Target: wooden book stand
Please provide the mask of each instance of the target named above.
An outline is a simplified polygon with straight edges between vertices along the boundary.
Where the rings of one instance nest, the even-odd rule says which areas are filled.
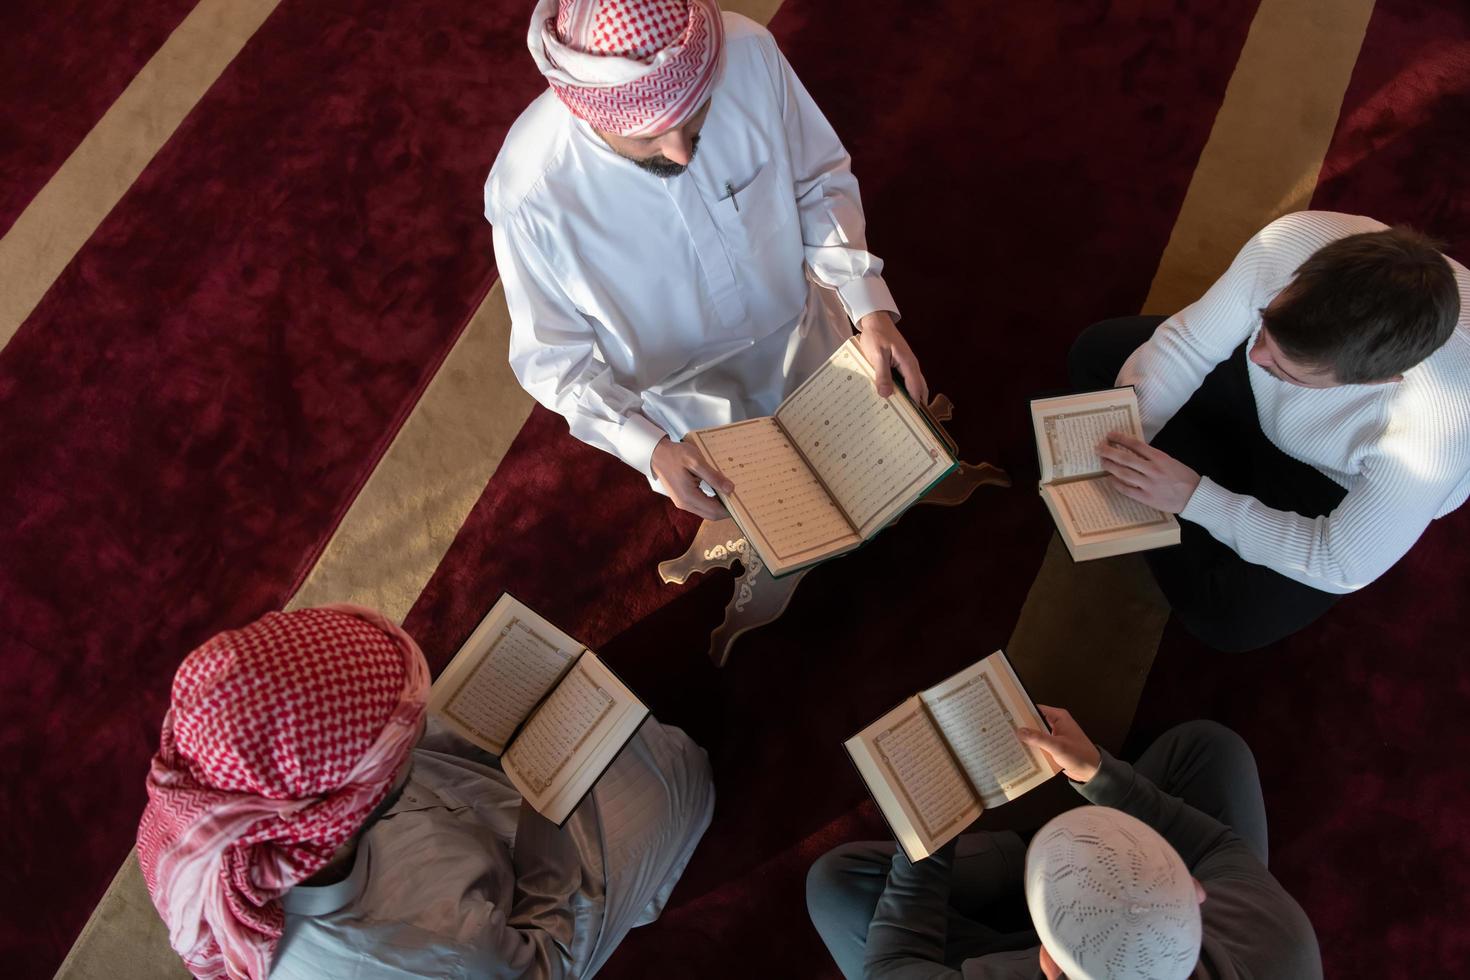
[[[717,667],[723,667],[737,638],[745,632],[774,621],[785,611],[798,585],[812,568],[797,571],[777,579],[768,572],[754,548],[750,547],[734,519],[703,522],[686,552],[677,558],[659,563],[658,571],[665,584],[683,584],[691,575],[719,568],[732,568],[738,560],[742,569],[735,575],[733,595],[726,607],[724,621],[711,632],[709,655]],[[1006,472],[988,463],[974,464],[960,462],[959,468],[930,490],[918,503],[955,506],[966,501],[978,487],[988,485],[1008,487],[1012,484]],[[947,396],[936,394],[927,411],[953,452],[958,449],[941,423],[953,418],[953,404]]]

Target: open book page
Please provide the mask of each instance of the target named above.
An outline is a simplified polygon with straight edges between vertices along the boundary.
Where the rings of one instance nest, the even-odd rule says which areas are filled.
[[[583,652],[583,646],[508,594],[501,596],[432,687],[429,707],[459,733],[492,754],[501,755],[515,730]]]
[[[832,357],[785,400],[775,415],[862,537],[867,538],[884,526],[954,465],[947,448],[929,427],[919,410],[898,390],[886,400],[874,392],[874,372],[852,338],[837,350]]]
[[[1027,727],[1046,732],[1046,726],[1022,690],[1003,653],[998,652],[919,695],[987,809],[1016,798],[1052,776],[1057,771],[1045,755],[1024,745],[1016,734],[1016,728]]]
[[[603,773],[649,712],[593,652],[587,650],[527,722],[501,759],[507,776],[537,812],[560,825]]]
[[[1127,497],[1113,487],[1105,477],[1048,484],[1041,489],[1055,501],[1057,514],[1073,537],[1083,541],[1105,535],[1167,527],[1173,523],[1169,515]]]
[[[866,783],[910,859],[920,860],[963,831],[983,810],[920,700],[912,697],[845,743]]]
[[[1041,482],[1046,483],[1103,473],[1103,465],[1095,447],[1111,432],[1119,431],[1138,436],[1142,432],[1136,396],[1132,388],[1122,388],[1032,401],[1032,412],[1040,460]]]
[[[861,540],[774,419],[765,417],[694,432],[687,435],[735,485],[734,492],[724,497],[727,506],[775,573],[856,546]]]

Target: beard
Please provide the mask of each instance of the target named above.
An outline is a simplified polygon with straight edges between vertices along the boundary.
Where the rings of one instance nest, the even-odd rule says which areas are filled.
[[[638,159],[625,157],[642,169],[660,178],[670,178],[678,176],[687,169],[688,164],[677,164],[660,153],[650,158]],[[696,134],[690,142],[690,163],[692,163],[701,137]]]

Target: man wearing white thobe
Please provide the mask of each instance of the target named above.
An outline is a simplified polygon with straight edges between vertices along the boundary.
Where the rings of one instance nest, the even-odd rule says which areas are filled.
[[[891,392],[891,369],[897,369],[914,398],[927,403],[927,387],[911,350],[894,325],[898,310],[881,275],[882,261],[866,250],[863,212],[847,152],[766,31],[742,16],[721,13],[710,0],[540,0],[528,42],[552,88],[532,103],[510,130],[485,186],[485,205],[512,320],[510,362],[520,382],[541,404],[567,417],[573,436],[624,459],[680,507],[709,518],[725,517],[723,508],[700,491],[700,480],[727,491],[734,485],[680,438],[691,430],[767,414],[859,327],[863,352],[878,370],[880,395]]]

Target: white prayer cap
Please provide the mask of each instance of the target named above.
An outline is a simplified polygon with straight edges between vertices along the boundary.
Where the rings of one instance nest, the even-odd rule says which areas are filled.
[[[1110,807],[1084,806],[1055,817],[1034,836],[1027,853],[1025,875],[1026,902],[1043,945],[1069,980],[1119,980],[1137,978],[1176,980],[1189,976],[1198,961],[1202,932],[1199,906],[1193,880],[1181,857],[1159,833],[1135,818]]]

